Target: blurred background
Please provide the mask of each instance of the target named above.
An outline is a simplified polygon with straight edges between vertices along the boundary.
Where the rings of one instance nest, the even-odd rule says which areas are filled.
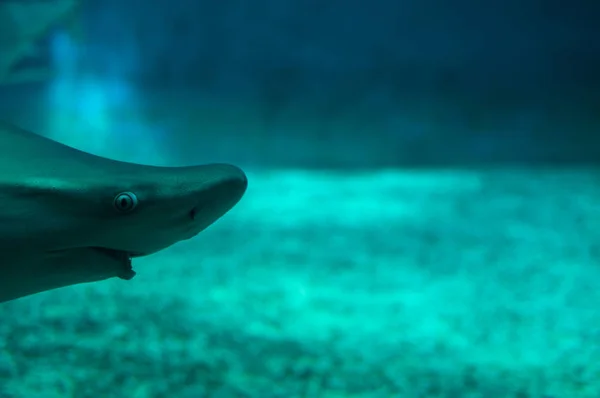
[[[137,277],[129,282],[114,280],[60,289],[0,304],[0,398],[114,397],[225,398],[596,398],[600,396],[600,65],[600,7],[598,1],[342,0],[171,0],[0,0],[0,118],[89,152],[121,160],[158,165],[184,165],[217,161],[237,164],[249,173],[249,190],[239,205],[200,236],[154,255],[134,260]]]
[[[214,2],[177,0],[176,4],[107,0],[4,0],[0,11],[2,88],[0,116],[15,118],[23,125],[67,141],[101,146],[105,135],[118,135],[106,142],[136,143],[137,152],[159,146],[168,162],[223,159],[261,166],[322,167],[326,168],[461,165],[495,163],[587,163],[599,160],[600,150],[596,137],[600,121],[600,31],[597,2],[582,0],[570,6],[554,1],[453,1],[432,0],[319,2],[311,0]]]

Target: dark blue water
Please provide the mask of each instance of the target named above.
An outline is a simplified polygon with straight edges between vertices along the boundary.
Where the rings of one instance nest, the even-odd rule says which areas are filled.
[[[371,3],[345,2],[288,1],[275,5],[270,1],[221,3],[181,1],[175,6],[147,6],[145,2],[86,1],[74,22],[70,15],[67,24],[54,23],[52,32],[61,32],[77,42],[55,52],[55,61],[68,81],[77,69],[88,77],[109,78],[116,91],[133,91],[139,94],[132,104],[156,115],[153,120],[170,125],[171,147],[179,157],[193,158],[195,150],[204,146],[203,157],[222,150],[229,139],[248,149],[225,154],[253,164],[322,167],[367,167],[405,165],[456,165],[513,162],[554,163],[594,163],[599,155],[595,137],[598,130],[600,47],[597,4],[589,1],[567,6],[557,2],[472,2],[413,1],[393,2],[379,0]],[[211,120],[216,111],[223,116]]]

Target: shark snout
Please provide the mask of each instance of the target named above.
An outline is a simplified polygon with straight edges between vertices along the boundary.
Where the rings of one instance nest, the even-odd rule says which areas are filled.
[[[248,184],[248,180],[246,174],[239,168],[232,165],[220,164],[218,165],[211,165],[211,173],[214,177],[207,183],[193,208],[190,213],[194,224],[193,229],[195,234],[200,232],[225,214],[238,203],[246,191]]]
[[[214,166],[219,171],[215,173],[216,177],[214,181],[216,185],[213,189],[222,191],[220,193],[225,197],[221,198],[227,200],[227,199],[234,200],[236,204],[245,193],[248,185],[248,180],[244,171],[239,168],[239,167],[227,164],[219,164]]]

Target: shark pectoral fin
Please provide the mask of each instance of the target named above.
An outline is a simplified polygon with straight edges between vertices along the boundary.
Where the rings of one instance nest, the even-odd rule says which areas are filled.
[[[131,259],[123,253],[97,248],[78,248],[48,253],[11,253],[6,256],[0,270],[0,303],[29,295],[72,285],[99,281],[115,277],[130,280],[135,274],[131,266]]]

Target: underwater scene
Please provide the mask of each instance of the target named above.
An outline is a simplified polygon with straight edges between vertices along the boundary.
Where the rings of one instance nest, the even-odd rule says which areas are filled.
[[[0,0],[0,398],[600,398],[600,2],[435,0],[253,0],[182,0],[148,2],[140,0]]]

